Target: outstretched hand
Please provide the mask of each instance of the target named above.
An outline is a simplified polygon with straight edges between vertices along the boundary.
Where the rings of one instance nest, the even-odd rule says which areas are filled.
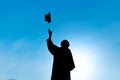
[[[49,28],[48,30],[49,36],[51,36],[53,31],[52,32]]]

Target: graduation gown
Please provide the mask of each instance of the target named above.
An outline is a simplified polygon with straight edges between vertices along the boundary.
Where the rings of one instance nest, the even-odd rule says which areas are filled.
[[[54,58],[53,63],[52,73],[51,80],[71,80],[70,77],[70,71],[74,69],[75,67],[72,55],[70,49],[66,48],[58,47],[52,43],[54,42],[51,41],[51,39],[47,39],[47,43],[48,49],[53,56],[53,60]]]

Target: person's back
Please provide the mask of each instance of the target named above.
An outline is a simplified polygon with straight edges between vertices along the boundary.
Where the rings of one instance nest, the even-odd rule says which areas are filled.
[[[51,80],[70,80],[70,71],[74,69],[75,67],[72,56],[70,49],[68,49],[69,45],[69,42],[67,40],[63,40],[61,43],[61,47],[56,47],[58,46],[54,45],[51,39],[52,33],[53,32],[49,30],[48,33],[49,31],[49,38],[47,40],[47,45],[49,50],[53,56],[54,58],[53,63],[53,67]]]

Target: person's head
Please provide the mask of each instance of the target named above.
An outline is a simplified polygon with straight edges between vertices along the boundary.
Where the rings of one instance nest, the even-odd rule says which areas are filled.
[[[68,41],[67,40],[63,40],[62,42],[61,40],[61,47],[66,48],[68,48],[70,45]]]

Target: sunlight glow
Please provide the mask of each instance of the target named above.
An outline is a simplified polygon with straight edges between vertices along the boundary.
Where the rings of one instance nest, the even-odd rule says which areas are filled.
[[[81,48],[76,46],[77,47],[71,48],[74,50],[71,52],[75,53],[73,54],[75,65],[76,68],[72,71],[72,79],[75,80],[91,80],[92,79],[92,75],[94,75],[94,70],[95,66],[94,62],[95,63],[94,59],[92,55],[92,51],[90,47],[90,49],[86,47]]]

